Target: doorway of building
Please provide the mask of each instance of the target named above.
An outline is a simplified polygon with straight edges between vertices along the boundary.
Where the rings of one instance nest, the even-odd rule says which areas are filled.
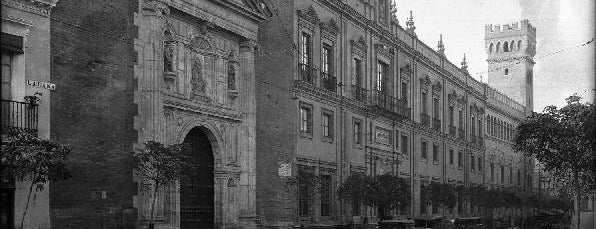
[[[181,180],[180,195],[180,229],[203,228],[214,228],[214,174],[213,170],[214,164],[213,152],[211,142],[206,133],[206,129],[197,127],[192,129],[185,138],[184,142],[190,144],[193,152],[194,162],[198,168],[196,172],[191,175],[189,179]]]

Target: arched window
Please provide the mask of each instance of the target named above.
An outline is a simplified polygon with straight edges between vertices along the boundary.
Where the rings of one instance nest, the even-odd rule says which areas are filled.
[[[496,49],[495,53],[499,53],[500,51],[501,44],[499,41],[496,46]]]
[[[521,50],[521,46],[522,42],[521,40],[518,40],[517,45],[517,49],[518,51]]]
[[[492,42],[489,46],[489,54],[492,54],[494,46]]]
[[[514,51],[514,41],[511,41],[510,44],[510,50],[511,52]]]
[[[505,41],[503,45],[503,51],[505,52],[509,52],[509,46],[507,41]]]

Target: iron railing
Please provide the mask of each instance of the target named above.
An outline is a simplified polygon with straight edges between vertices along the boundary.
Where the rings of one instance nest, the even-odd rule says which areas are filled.
[[[334,92],[336,91],[336,77],[331,74],[325,72],[321,72],[321,87],[325,88],[327,90]]]
[[[422,125],[424,125],[430,127],[430,116],[427,114],[421,113],[420,116]]]
[[[363,88],[357,85],[352,85],[351,88],[351,93],[352,99],[362,102],[364,102],[366,101],[367,93],[366,89]]]
[[[38,105],[34,103],[13,101],[9,100],[1,100],[1,122],[2,132],[12,127],[20,128],[34,132],[38,131],[37,130],[38,124]]]
[[[398,99],[398,104],[397,102],[398,110],[398,114],[401,116],[406,119],[410,119],[411,114],[411,110],[408,106],[407,100],[403,99]]]
[[[394,108],[396,100],[394,97],[382,91],[378,90],[373,90],[369,92],[370,104],[370,105],[375,106],[387,111],[394,112]]]
[[[441,129],[441,120],[436,118],[431,119],[433,120],[433,129],[437,131],[440,131]]]
[[[314,85],[316,82],[316,70],[312,65],[308,64],[300,63],[299,66],[299,74],[300,80],[306,82],[310,83]]]

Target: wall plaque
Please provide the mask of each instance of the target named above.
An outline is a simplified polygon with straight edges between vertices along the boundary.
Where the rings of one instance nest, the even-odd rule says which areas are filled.
[[[380,144],[389,145],[390,145],[390,131],[382,128],[376,127],[375,130],[375,142]]]
[[[56,86],[55,84],[45,82],[41,82],[33,80],[28,80],[27,83],[28,86],[30,86],[42,88],[49,90],[55,90]]]
[[[292,173],[291,172],[291,164],[289,163],[281,163],[278,170],[278,175],[281,177],[290,177]]]

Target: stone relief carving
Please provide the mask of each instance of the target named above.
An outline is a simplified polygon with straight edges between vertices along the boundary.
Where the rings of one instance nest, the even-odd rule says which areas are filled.
[[[207,82],[203,77],[203,61],[198,57],[194,57],[192,61],[191,72],[192,70],[191,78],[192,94],[192,98],[195,99],[200,99],[204,101],[209,102],[211,101],[209,97],[207,96],[207,92],[206,88],[207,86]]]
[[[164,71],[167,72],[174,72],[174,42],[170,31],[166,30],[164,33],[164,52],[163,56],[164,60]]]
[[[231,90],[236,90],[236,74],[238,62],[235,54],[232,50],[228,56],[228,89]]]

